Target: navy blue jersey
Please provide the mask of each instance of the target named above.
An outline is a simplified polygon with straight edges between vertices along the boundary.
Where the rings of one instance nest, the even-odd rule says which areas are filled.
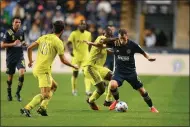
[[[128,40],[127,44],[120,44],[122,43],[118,40],[117,42],[114,42],[112,46],[114,50],[114,54],[115,66],[115,71],[117,71],[122,74],[130,74],[136,72],[135,60],[134,55],[135,53],[139,53],[143,54],[144,52],[143,50],[139,45],[132,41],[128,39]]]
[[[24,59],[23,54],[23,49],[22,45],[17,45],[19,46],[10,47],[6,48],[6,61],[9,62],[13,63],[18,61],[19,60]],[[23,40],[24,42],[24,33],[22,29],[21,31],[21,29],[16,32],[17,31],[15,31],[11,28],[12,29],[7,30],[5,34],[4,33],[3,42],[6,43],[14,43],[14,41],[18,39],[19,40],[22,42]]]

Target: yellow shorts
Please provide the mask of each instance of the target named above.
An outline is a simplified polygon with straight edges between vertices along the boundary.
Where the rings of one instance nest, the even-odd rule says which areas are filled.
[[[39,87],[51,87],[52,86],[52,82],[53,80],[52,76],[50,72],[46,72],[42,73],[33,72],[33,75],[38,79],[39,83]]]
[[[78,65],[79,68],[83,69],[83,67],[85,63],[86,59],[80,60],[78,58],[72,57],[72,59],[71,63],[74,65]],[[78,71],[78,69],[74,69],[73,67],[73,71]]]
[[[85,77],[89,79],[91,83],[91,84],[95,85],[101,82],[102,81],[104,81],[104,79],[109,72],[110,72],[112,71],[107,68],[102,66],[97,66],[87,65],[89,66],[85,66],[84,69],[84,73]]]

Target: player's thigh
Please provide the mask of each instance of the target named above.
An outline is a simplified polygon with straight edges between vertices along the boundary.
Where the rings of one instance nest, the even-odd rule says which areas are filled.
[[[36,78],[38,79],[40,89],[42,87],[51,87],[52,85],[52,78],[50,73],[46,72],[47,73],[33,73]]]
[[[133,74],[128,75],[126,79],[126,80],[133,88],[133,89],[137,90],[141,88],[142,86],[143,88],[143,86],[142,82],[141,82],[139,77],[138,77],[136,73],[131,73]]]
[[[102,79],[100,74],[96,67],[90,66],[86,66],[84,70],[85,77],[91,80],[91,84],[95,85],[103,81],[103,79]]]
[[[74,57],[72,57],[71,63],[74,65],[78,65],[79,69],[81,66],[81,61]],[[73,71],[78,71],[78,69],[73,68]]]
[[[117,83],[118,87],[122,86],[124,80],[125,80],[122,75],[122,73],[121,75],[118,71],[114,71],[113,75],[111,80],[115,80]]]
[[[97,67],[97,70],[99,70],[100,75],[102,78],[103,79],[109,81],[111,80],[112,75],[112,71],[110,70],[106,67]]]
[[[19,71],[20,76],[21,75],[25,75],[24,74],[26,70],[25,69],[25,60],[23,59],[18,61],[16,66]]]
[[[6,73],[10,75],[11,75],[15,74],[16,64],[17,63],[7,63],[7,67],[6,65],[7,69],[6,67]]]

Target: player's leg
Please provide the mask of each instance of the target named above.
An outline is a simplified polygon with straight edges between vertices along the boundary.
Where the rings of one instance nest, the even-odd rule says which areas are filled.
[[[113,75],[112,79],[109,84],[108,89],[110,89],[111,92],[115,100],[110,106],[109,109],[111,110],[115,109],[115,107],[117,103],[119,100],[119,94],[118,87],[122,86],[122,84],[124,80],[125,79],[121,78],[121,75],[120,77],[119,72],[118,74],[116,70],[114,73],[114,77]]]
[[[8,73],[7,86],[7,94],[8,96],[7,97],[8,101],[12,101],[12,93],[11,90],[12,92],[11,86],[12,88],[12,84],[13,76],[15,75],[11,74],[13,75],[9,74]]]
[[[71,79],[72,93],[75,97],[77,94],[77,87],[76,89],[77,83],[77,79],[79,71],[78,69],[74,69],[73,67],[73,71]],[[78,65],[80,68],[80,63],[78,62],[77,61],[75,58],[72,58],[72,64],[74,65]]]
[[[152,100],[149,95],[148,93],[143,86],[142,82],[141,82],[136,73],[132,74],[127,78],[127,80],[131,85],[133,88],[134,89],[138,91],[139,91],[140,95],[142,96],[144,100],[150,108],[152,112],[158,112],[154,106],[153,105]]]
[[[87,102],[93,110],[99,110],[98,106],[95,104],[95,100],[97,100],[105,91],[105,84],[99,73],[99,70],[98,72],[97,68],[90,66],[88,66],[84,68],[84,73],[86,78],[88,78],[91,82],[96,88],[96,89],[92,94],[87,100]]]
[[[100,72],[99,70],[101,76],[104,80],[105,84],[105,92],[103,93],[106,93],[106,98],[103,105],[106,106],[110,106],[112,103],[112,94],[110,90],[109,88],[108,90],[108,86],[113,74],[111,73],[113,72],[106,67],[99,67]]]
[[[84,71],[84,67],[83,66],[85,61],[83,61],[81,67],[82,65],[82,69],[84,76],[85,90],[85,92],[87,96],[91,96],[92,94],[91,87],[92,85],[90,79],[85,76]]]
[[[8,75],[7,84],[7,94],[8,96],[7,97],[8,101],[12,101],[12,91],[11,93],[12,89],[12,83],[13,77],[15,72],[16,64],[13,64],[7,63],[7,67],[6,74]]]
[[[21,101],[22,100],[20,94],[20,92],[23,86],[24,78],[24,74],[26,70],[25,69],[25,62],[26,61],[22,60],[18,62],[17,65],[17,69],[19,70],[19,74],[18,83],[16,94],[15,96],[16,96],[18,101]]]

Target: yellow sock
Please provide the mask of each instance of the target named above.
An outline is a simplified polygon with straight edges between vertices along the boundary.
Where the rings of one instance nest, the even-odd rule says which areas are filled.
[[[31,110],[33,108],[37,105],[42,101],[42,96],[43,95],[39,94],[37,95],[33,98],[31,102],[28,103],[25,107],[25,109]]]
[[[47,109],[47,106],[52,97],[53,93],[54,92],[50,91],[49,98],[44,99],[42,102],[40,106],[44,108],[45,109]]]
[[[110,90],[110,87],[112,86],[108,85],[107,90],[108,91],[106,95],[106,101],[112,101],[112,94]]]
[[[89,102],[93,102],[99,98],[101,96],[97,93],[96,89],[91,96],[90,95]]]
[[[76,85],[77,81],[76,77],[72,76],[71,81],[72,88],[72,92],[76,91]]]
[[[84,77],[85,87],[86,91],[85,89],[86,93],[87,93],[91,91],[91,84],[90,80]]]

